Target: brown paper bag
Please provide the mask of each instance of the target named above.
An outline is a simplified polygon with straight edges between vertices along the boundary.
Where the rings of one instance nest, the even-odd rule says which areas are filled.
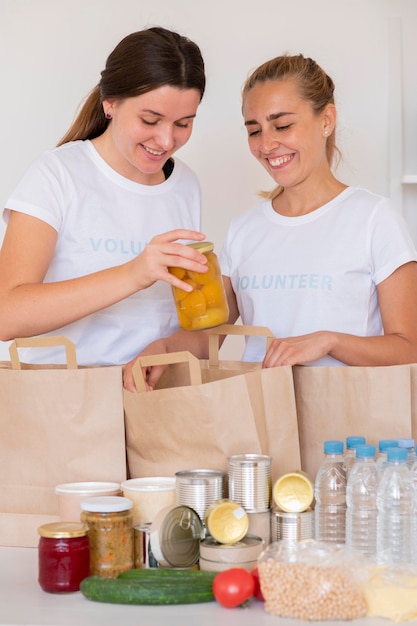
[[[291,367],[261,369],[261,363],[247,363],[236,361],[219,361],[218,354],[219,335],[231,332],[246,334],[273,335],[267,328],[225,325],[211,331],[213,338],[210,342],[210,359],[199,361],[187,352],[174,353],[145,357],[138,360],[134,372],[138,393],[124,392],[124,399],[128,468],[131,477],[172,475],[177,471],[189,469],[216,469],[227,470],[229,454],[258,453],[272,455],[272,474],[273,480],[280,474],[300,467],[297,420]],[[150,392],[145,392],[141,368],[152,365],[178,363],[168,368],[158,388]]]
[[[417,381],[417,366],[400,365],[379,367],[318,367],[294,366],[293,372],[297,409],[302,468],[314,479],[323,456],[323,442],[327,439],[337,439],[345,441],[347,436],[364,436],[368,442],[378,446],[378,440],[412,436],[412,412],[411,369],[412,367]],[[417,435],[417,420],[415,416],[415,431]],[[417,383],[413,392],[417,395]]]
[[[0,404],[2,413],[0,423],[0,545],[33,546],[38,542],[37,527],[43,523],[57,519],[58,505],[55,487],[58,483],[99,480],[120,482],[126,478],[126,461],[121,367],[77,367],[74,345],[64,337],[42,337],[16,340],[10,346],[11,363],[2,363],[0,369]],[[37,366],[19,363],[17,347],[40,347],[49,345],[64,345],[67,356],[67,366]]]

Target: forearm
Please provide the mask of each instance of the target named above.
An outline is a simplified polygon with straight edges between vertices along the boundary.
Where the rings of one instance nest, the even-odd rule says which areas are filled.
[[[128,263],[75,279],[53,283],[40,283],[19,285],[0,295],[0,339],[5,341],[19,337],[31,336],[41,334],[55,330],[114,304],[134,293],[137,288]]]
[[[398,334],[390,334],[373,337],[362,337],[340,333],[331,333],[329,355],[338,360],[348,365],[355,366],[375,366],[394,365],[417,362],[417,337],[408,337]]]

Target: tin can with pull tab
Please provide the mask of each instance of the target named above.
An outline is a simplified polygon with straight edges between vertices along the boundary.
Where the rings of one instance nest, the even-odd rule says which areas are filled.
[[[151,550],[156,560],[161,567],[192,568],[198,562],[199,556],[200,543],[204,536],[204,527],[197,512],[190,507],[183,505],[178,506],[171,506],[161,509],[151,524],[150,541]]]

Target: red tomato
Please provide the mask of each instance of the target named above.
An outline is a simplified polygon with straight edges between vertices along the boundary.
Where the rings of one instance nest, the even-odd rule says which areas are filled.
[[[241,568],[231,568],[218,573],[213,580],[213,593],[217,602],[226,608],[234,608],[240,606],[248,601],[253,595],[255,588],[255,581],[253,575],[248,570]]]
[[[254,593],[253,594],[256,599],[261,601],[264,602],[265,600],[262,593],[260,584],[260,580],[258,568],[256,565],[252,570],[251,572],[254,579],[255,585]]]

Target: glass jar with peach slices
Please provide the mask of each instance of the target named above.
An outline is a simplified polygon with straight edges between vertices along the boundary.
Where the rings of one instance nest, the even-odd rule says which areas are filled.
[[[208,272],[204,273],[199,273],[175,267],[168,268],[170,272],[194,288],[190,293],[176,287],[172,287],[175,304],[180,325],[185,330],[201,330],[217,326],[228,321],[229,311],[217,255],[213,252],[214,246],[212,242],[198,242],[187,245],[196,249],[207,257]]]

